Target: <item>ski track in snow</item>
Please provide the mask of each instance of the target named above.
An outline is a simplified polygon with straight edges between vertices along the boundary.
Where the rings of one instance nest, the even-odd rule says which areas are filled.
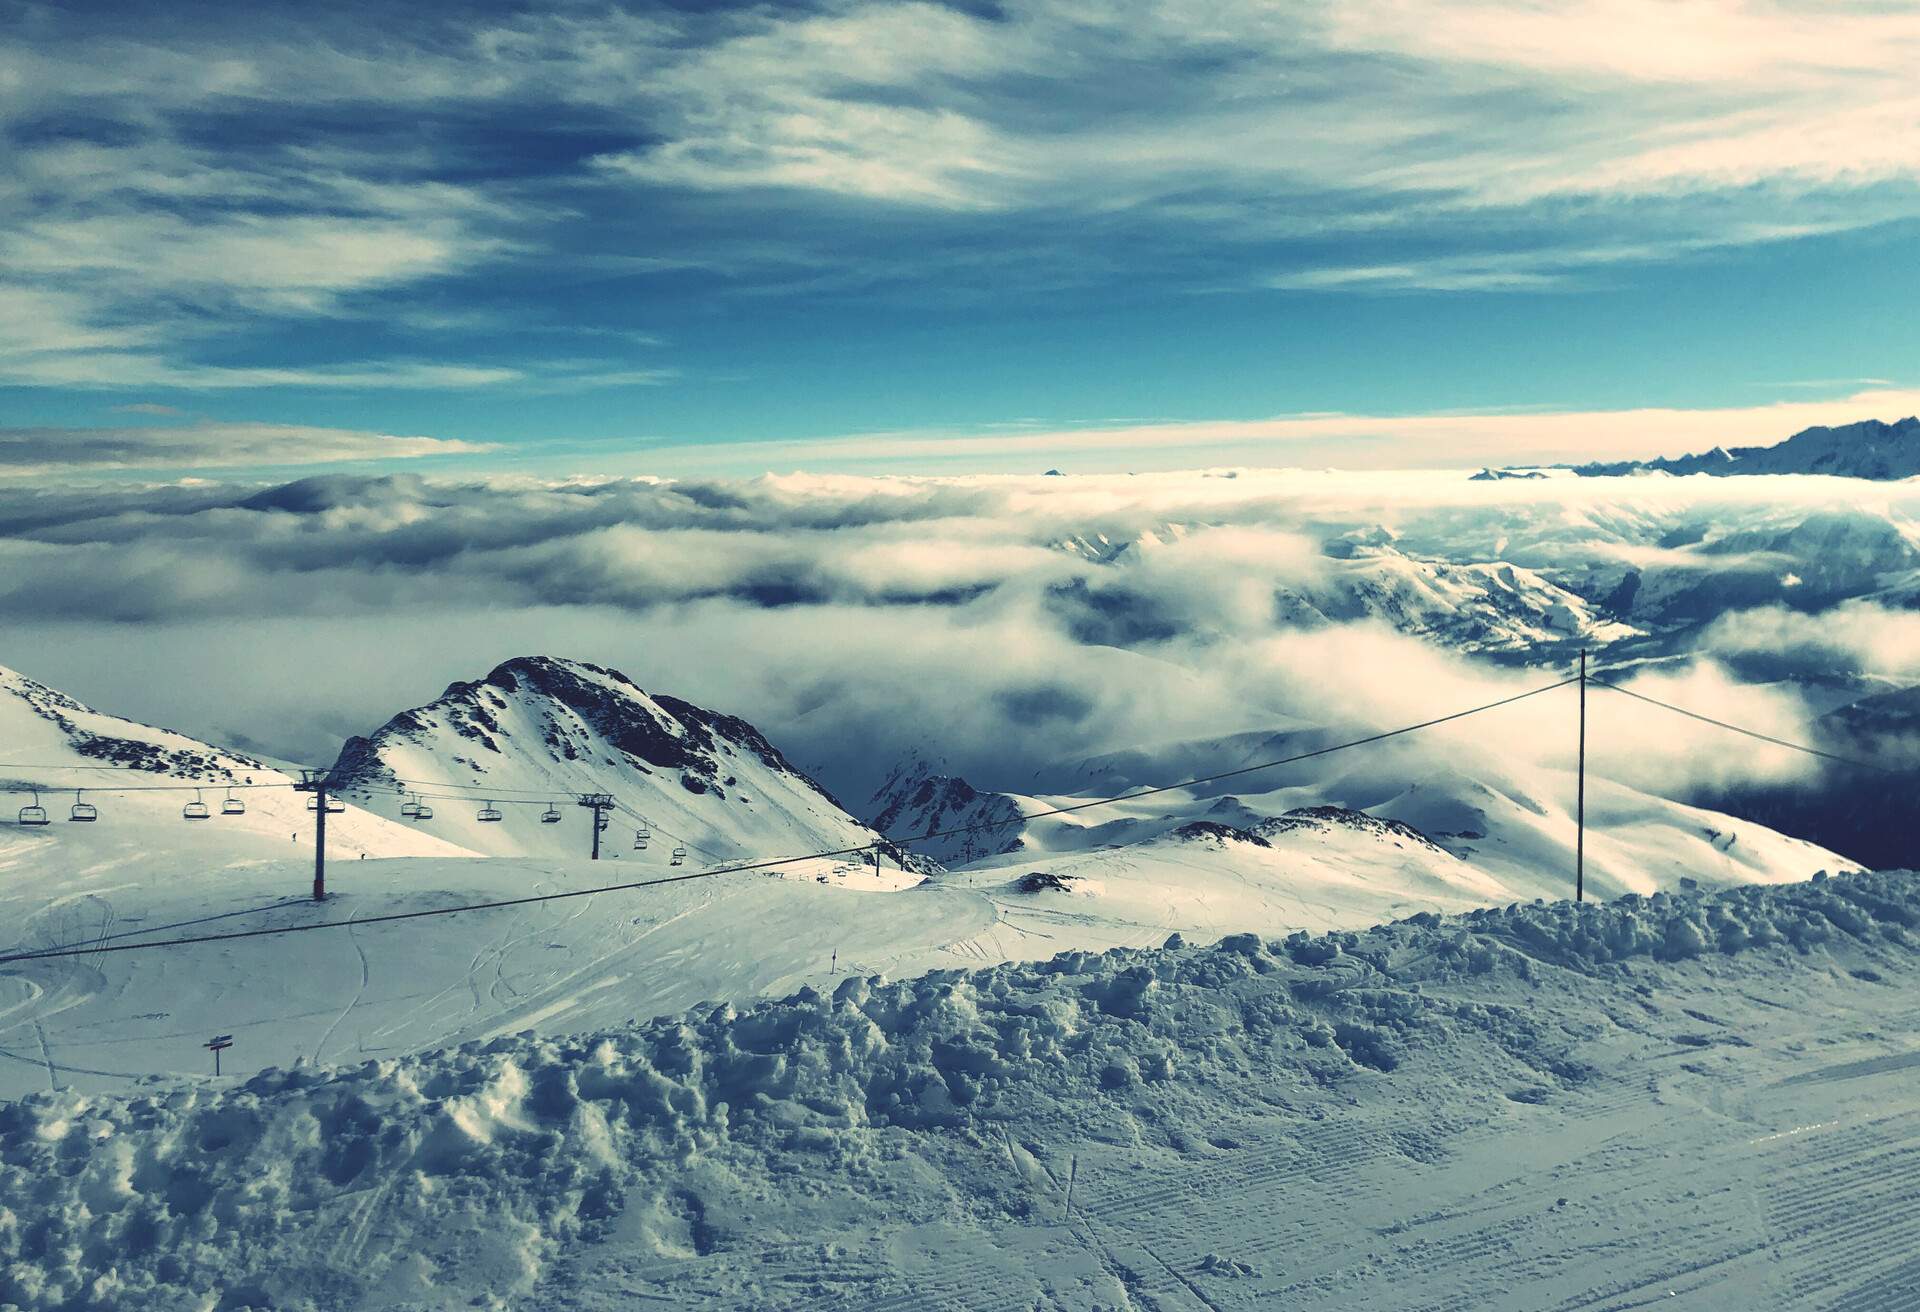
[[[858,978],[738,1012],[726,1006],[570,1039],[501,1036],[410,1057],[117,1094],[41,1092],[0,1111],[0,1277],[0,1300],[31,1309],[242,1306],[300,1309],[497,1307],[586,1312],[661,1306],[805,1310],[1388,1309],[1595,1312],[1653,1306],[1897,1311],[1914,1306],[1920,1263],[1920,940],[1920,876],[1885,874],[1594,906],[1533,905],[1276,943],[1242,935],[1210,948],[1124,949],[890,984]],[[526,1003],[552,1008],[613,987],[619,969],[588,961]]]

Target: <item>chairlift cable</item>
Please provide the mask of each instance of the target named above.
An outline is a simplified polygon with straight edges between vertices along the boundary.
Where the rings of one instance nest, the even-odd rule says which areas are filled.
[[[136,943],[124,943],[0,955],[0,964],[158,948],[171,948],[345,927],[380,924],[520,906],[694,881],[868,852],[875,846],[870,844],[721,866],[682,875],[482,902],[296,925],[266,927],[220,934]],[[1178,784],[1161,786],[1021,816],[1014,820],[987,821],[910,838],[885,840],[899,848],[958,833],[998,828],[1051,814],[1064,814],[1160,794],[1310,759],[1396,737],[1518,702],[1578,682],[1570,678],[1499,700],[1411,725],[1280,759],[1190,779]]]

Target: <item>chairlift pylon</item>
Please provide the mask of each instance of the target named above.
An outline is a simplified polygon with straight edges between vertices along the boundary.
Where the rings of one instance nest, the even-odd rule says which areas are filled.
[[[196,797],[184,805],[182,811],[182,819],[189,821],[195,821],[210,819],[210,812],[208,807],[201,797],[201,791],[196,788]]]
[[[68,818],[70,822],[95,822],[98,818],[98,811],[97,807],[82,800],[81,790],[76,790],[74,802],[71,807]]]
[[[502,812],[489,800],[477,813],[476,820],[483,822],[499,822],[503,820]]]
[[[34,803],[20,809],[18,816],[18,823],[23,826],[46,826],[49,822],[45,808],[40,805],[37,790],[33,790]]]

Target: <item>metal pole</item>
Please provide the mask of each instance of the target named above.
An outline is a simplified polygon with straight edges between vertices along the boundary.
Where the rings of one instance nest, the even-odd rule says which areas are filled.
[[[326,780],[323,775],[316,783],[314,795],[316,806],[316,826],[315,859],[312,900],[321,903],[326,898],[325,881],[325,855],[327,800]]]
[[[1587,653],[1583,648],[1580,655],[1579,692],[1579,736],[1578,759],[1576,862],[1576,903],[1584,901],[1584,810],[1586,730]]]
[[[610,794],[579,794],[577,797],[578,805],[590,810],[592,816],[591,859],[596,860],[600,859],[600,834],[608,826],[607,813],[613,808],[614,800]]]

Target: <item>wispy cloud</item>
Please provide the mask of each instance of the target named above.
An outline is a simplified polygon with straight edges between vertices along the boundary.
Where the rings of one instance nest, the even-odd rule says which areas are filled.
[[[1038,425],[988,431],[892,431],[830,438],[695,446],[650,445],[646,467],[662,472],[742,473],[768,469],[1029,470],[1035,463],[1073,465],[1095,472],[1127,468],[1163,470],[1228,465],[1390,469],[1472,467],[1489,464],[1570,462],[1687,454],[1720,445],[1768,445],[1809,426],[1920,414],[1920,388],[1889,387],[1854,392],[1830,399],[1723,408],[1536,409],[1391,415],[1313,413],[1245,420],[1177,421],[1085,426]]]
[[[0,476],[39,477],[116,470],[182,471],[204,469],[276,468],[360,461],[385,461],[486,452],[492,447],[454,439],[396,435],[289,424],[202,421],[174,426],[72,428],[0,428]],[[147,413],[167,407],[125,407]]]
[[[797,297],[909,284],[930,297],[1081,286],[1311,289],[1326,293],[1554,291],[1611,269],[1920,216],[1920,18],[1903,6],[1589,0],[1554,6],[1495,0],[1159,6],[1044,0],[994,11],[853,0],[827,9],[540,9],[488,20],[411,13],[380,27],[261,5],[242,24],[181,20],[131,37],[77,11],[33,10],[35,37],[0,57],[0,127],[11,133],[0,188],[0,380],[26,386],[470,386],[472,375],[416,366],[431,336],[568,309],[551,278],[619,267],[668,277],[701,271],[701,290]],[[526,337],[483,369],[496,384],[621,386],[673,376],[648,344],[559,383]],[[334,325],[377,325],[389,367],[316,370],[310,338]]]

